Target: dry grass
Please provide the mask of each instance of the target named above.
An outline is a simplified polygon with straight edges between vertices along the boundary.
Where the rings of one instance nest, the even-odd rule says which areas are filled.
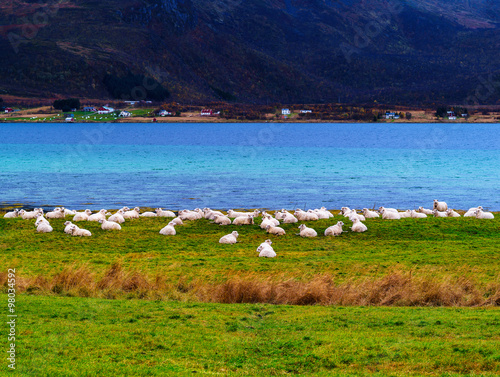
[[[30,294],[57,295],[80,297],[102,297],[111,299],[129,297],[144,299],[165,300],[195,301],[219,303],[258,303],[300,305],[382,306],[444,306],[455,307],[500,306],[500,282],[481,286],[471,278],[447,276],[436,278],[414,276],[408,271],[395,270],[380,278],[354,279],[338,284],[328,275],[318,275],[306,282],[289,279],[284,281],[266,280],[250,275],[243,277],[233,277],[222,283],[212,284],[201,281],[186,282],[181,279],[175,284],[167,283],[161,275],[150,277],[138,271],[125,271],[120,263],[114,263],[103,275],[99,276],[89,270],[87,265],[69,267],[54,276],[16,277],[17,291]],[[7,288],[7,273],[0,273],[0,286]]]

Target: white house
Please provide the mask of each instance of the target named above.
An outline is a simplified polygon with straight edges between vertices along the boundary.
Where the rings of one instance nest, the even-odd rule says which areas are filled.
[[[97,112],[99,113],[97,114],[107,114],[111,113],[115,111],[115,109],[108,106],[103,106],[99,108]]]
[[[300,110],[300,113],[304,114],[311,113],[312,113],[312,110]]]
[[[398,114],[394,112],[386,112],[385,117],[385,119],[400,119],[400,118],[399,114]]]
[[[161,110],[158,112],[158,116],[163,116],[161,117],[172,115],[172,113],[166,110],[162,110],[164,109]]]
[[[130,112],[126,111],[121,111],[119,115],[119,117],[131,117],[132,114]]]
[[[282,110],[282,115],[290,115],[291,113],[290,109],[284,108]]]

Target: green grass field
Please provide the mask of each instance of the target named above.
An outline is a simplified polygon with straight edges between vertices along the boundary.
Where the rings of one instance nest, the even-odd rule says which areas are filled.
[[[360,234],[349,232],[333,239],[322,236],[326,227],[343,219],[346,231],[351,222],[336,215],[333,219],[307,223],[318,231],[319,238],[305,239],[298,237],[298,224],[282,225],[288,235],[281,237],[268,235],[256,225],[222,227],[201,219],[177,227],[177,236],[168,237],[157,234],[169,219],[149,218],[127,221],[120,232],[104,232],[98,223],[83,222],[77,225],[92,231],[92,238],[76,238],[63,233],[63,220],[50,220],[55,232],[48,234],[37,234],[32,220],[0,218],[0,260],[5,269],[0,275],[6,298],[6,268],[16,268],[18,329],[17,355],[18,373],[29,376],[169,376],[201,374],[256,376],[285,375],[433,376],[500,375],[500,262],[500,215],[496,212],[496,219],[452,218],[405,219],[394,221],[367,219],[368,232]],[[256,247],[267,238],[271,238],[278,257],[273,259],[257,258]],[[218,239],[234,230],[240,233],[237,245],[220,245]],[[302,305],[270,305],[265,303],[293,303]]]

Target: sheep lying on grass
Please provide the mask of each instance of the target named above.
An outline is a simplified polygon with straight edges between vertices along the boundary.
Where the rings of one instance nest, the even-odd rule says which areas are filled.
[[[262,257],[273,258],[277,255],[272,246],[272,241],[268,239],[264,242],[257,248],[257,252],[259,253],[259,257]]]
[[[121,230],[121,226],[117,223],[112,221],[109,221],[105,219],[102,219],[97,222],[101,223],[101,229],[104,230]]]
[[[85,229],[82,229],[77,226],[73,224],[70,228],[70,234],[73,236],[85,237],[89,237],[92,235],[91,232]]]
[[[448,206],[446,202],[441,202],[436,199],[435,198],[433,205],[433,209],[441,212],[445,212],[448,208]]]
[[[272,225],[267,225],[266,228],[267,233],[268,233],[280,236],[286,234],[285,230],[283,228],[274,226]]]
[[[73,218],[74,223],[75,222],[82,221],[88,221],[89,216],[93,214],[92,213],[91,210],[87,209],[83,212],[77,212]]]
[[[304,224],[302,224],[298,227],[300,231],[300,236],[303,237],[310,238],[317,237],[317,233],[314,229],[310,228],[309,228]]]
[[[234,231],[232,233],[224,236],[220,238],[219,243],[224,244],[233,244],[237,243],[237,239],[239,235],[238,232]]]
[[[176,231],[175,228],[176,224],[175,223],[171,221],[169,224],[160,230],[159,234],[164,235],[176,235]]]
[[[343,233],[342,226],[345,224],[341,221],[338,221],[336,225],[331,226],[325,230],[324,235],[327,236],[338,236],[342,234]]]

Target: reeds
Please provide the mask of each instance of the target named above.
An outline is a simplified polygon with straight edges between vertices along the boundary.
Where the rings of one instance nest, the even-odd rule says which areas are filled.
[[[451,276],[435,277],[412,275],[409,271],[395,270],[382,277],[361,278],[338,282],[331,275],[318,275],[306,282],[294,279],[279,280],[250,275],[243,277],[231,277],[220,283],[211,283],[200,280],[188,282],[182,279],[175,283],[169,283],[161,275],[149,276],[138,271],[126,271],[120,263],[115,263],[101,275],[91,272],[86,265],[69,267],[52,277],[38,276],[30,278],[24,277],[16,277],[17,291],[32,294],[57,295],[80,297],[125,298],[138,298],[142,299],[196,301],[218,303],[258,303],[300,305],[378,306],[444,306],[453,307],[500,306],[500,283],[479,284],[471,278],[464,276],[455,277]],[[7,290],[7,273],[0,273],[0,286]]]

